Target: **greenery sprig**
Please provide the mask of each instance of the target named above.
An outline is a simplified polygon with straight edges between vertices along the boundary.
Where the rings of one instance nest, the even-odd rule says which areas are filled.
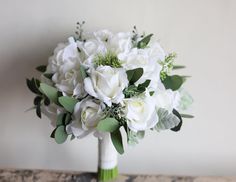
[[[86,40],[83,36],[84,31],[83,27],[85,23],[85,21],[80,22],[82,23],[78,22],[77,23],[75,34],[77,35],[76,38],[76,39],[80,41],[84,41],[85,43]]]

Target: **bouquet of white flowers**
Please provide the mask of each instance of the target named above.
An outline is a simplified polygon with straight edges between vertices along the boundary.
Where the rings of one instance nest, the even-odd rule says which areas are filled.
[[[117,155],[116,151],[122,155],[124,151],[121,130],[122,128],[126,132],[128,144],[137,144],[140,139],[144,137],[145,131],[149,129],[159,131],[169,129],[173,131],[179,131],[181,127],[183,117],[191,117],[193,116],[181,113],[191,104],[192,100],[182,86],[187,76],[171,75],[170,72],[175,69],[185,68],[182,66],[174,64],[175,53],[166,54],[165,52],[157,41],[152,40],[153,34],[138,34],[136,27],[130,32],[125,32],[113,33],[107,30],[101,30],[91,33],[84,32],[82,26],[84,23],[78,23],[77,37],[69,37],[68,42],[58,44],[53,54],[49,59],[48,64],[35,68],[42,73],[40,79],[27,79],[27,85],[32,92],[36,94],[34,101],[34,106],[37,116],[41,117],[41,113],[50,118],[52,124],[55,128],[50,136],[58,143],[61,144],[67,140],[68,136],[71,136],[71,140],[75,138],[82,138],[92,133],[99,138],[99,179],[103,181],[114,178],[117,174]]]

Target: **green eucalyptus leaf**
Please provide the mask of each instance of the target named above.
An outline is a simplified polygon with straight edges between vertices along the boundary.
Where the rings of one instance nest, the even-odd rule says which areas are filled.
[[[140,79],[143,74],[143,68],[135,68],[137,69],[129,70],[125,73],[127,73],[127,77],[131,85],[133,84]]]
[[[59,102],[68,112],[73,113],[74,109],[75,106],[78,101],[77,99],[71,97],[65,96],[61,96],[63,97],[59,97]]]
[[[55,141],[59,144],[61,144],[65,142],[68,136],[67,132],[66,134],[65,126],[61,125],[62,126],[58,126],[55,132]]]
[[[32,78],[31,80],[27,79],[26,80],[27,87],[34,93],[37,94],[41,95],[41,93],[38,88],[38,82],[40,82],[36,79]]]
[[[137,136],[139,139],[143,139],[145,135],[145,131],[139,131],[137,132]]]
[[[180,114],[182,118],[194,118],[194,116],[193,115],[185,114]]]
[[[36,114],[40,119],[41,117],[41,105],[39,103],[36,107]]]
[[[64,121],[65,126],[66,125],[68,125],[72,119],[71,116],[71,114],[70,113],[66,113]]]
[[[40,72],[45,72],[47,67],[46,65],[41,65],[37,67],[36,66],[36,70],[38,70]]]
[[[97,130],[104,132],[112,132],[118,129],[119,127],[120,126],[118,121],[114,118],[106,118],[102,120],[98,123],[97,128]]]
[[[137,133],[131,130],[128,130],[127,136],[128,144],[132,146],[133,146],[139,143],[138,140]]]
[[[40,105],[42,98],[41,96],[36,96],[34,99],[34,104],[35,106]]]
[[[174,110],[172,111],[174,115],[178,117],[180,121],[178,125],[173,128],[171,128],[171,130],[176,132],[180,130],[182,126],[182,118],[178,111],[176,109],[172,109]]]
[[[145,135],[145,131],[139,131],[135,132],[131,130],[129,130],[127,135],[128,143],[128,144],[133,146],[139,143],[139,139],[143,139]]]
[[[46,105],[46,106],[50,105],[50,101],[45,95],[44,101],[44,105]]]
[[[150,96],[154,96],[153,95],[155,92],[156,91],[151,91],[149,92]]]
[[[173,70],[187,68],[185,66],[181,65],[173,65]]]
[[[59,126],[64,124],[65,113],[61,113],[57,115],[57,120],[56,125]]]
[[[150,41],[152,36],[154,35],[152,34],[150,34],[146,36],[137,43],[137,48],[141,48],[141,49],[146,47]]]
[[[30,92],[31,90],[32,92],[37,94],[37,89],[36,91],[31,82],[31,80],[27,79],[26,79],[26,83],[28,88],[29,88]]]
[[[162,82],[164,85],[166,89],[170,89],[174,91],[179,89],[182,85],[184,81],[182,77],[177,75],[169,76],[167,75],[166,77]]]
[[[181,122],[179,118],[172,113],[169,113],[168,110],[167,110],[163,108],[159,108],[157,112],[158,114],[159,120],[155,127],[155,128],[157,131],[170,129],[175,127],[179,125],[180,121]]]
[[[55,88],[44,83],[41,83],[40,86],[40,88],[42,91],[52,102],[57,103],[58,101],[58,90]]]
[[[120,130],[118,129],[111,133],[111,139],[113,144],[115,148],[119,154],[123,154],[124,152],[123,144],[122,140],[122,136]]]
[[[55,138],[55,133],[57,128],[55,128],[52,132],[50,136],[51,138]]]
[[[142,92],[144,92],[149,85],[151,81],[152,80],[146,80],[144,83],[140,84],[139,84],[137,89]]]
[[[40,80],[36,79],[34,79],[35,85],[38,91],[41,93],[39,90],[40,84],[41,83]],[[33,80],[33,79],[32,78],[32,80]]]
[[[54,74],[52,73],[46,73],[42,74],[45,75],[43,76],[51,80]]]

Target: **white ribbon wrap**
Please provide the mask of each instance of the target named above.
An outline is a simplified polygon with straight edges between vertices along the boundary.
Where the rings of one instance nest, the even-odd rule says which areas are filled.
[[[98,151],[99,149],[98,158],[98,162],[99,168],[104,169],[112,169],[116,167],[117,165],[117,152],[113,145],[112,141],[111,140],[110,133],[106,133],[102,138],[103,139],[98,139],[99,144],[98,145]]]

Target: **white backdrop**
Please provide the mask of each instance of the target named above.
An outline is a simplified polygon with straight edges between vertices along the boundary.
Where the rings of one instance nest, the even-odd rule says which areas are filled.
[[[174,51],[178,53],[177,63],[188,66],[182,73],[193,76],[185,85],[194,98],[195,102],[193,107],[194,119],[185,121],[181,132],[177,133],[169,131],[159,133],[151,132],[135,147],[127,147],[124,155],[119,157],[119,167],[121,172],[126,173],[171,174],[202,175],[236,175],[236,120],[234,115],[236,111],[236,87],[235,83],[236,73],[235,47],[236,37],[236,1],[232,0],[121,0],[93,0],[39,0],[0,0],[0,167],[21,168],[60,169],[86,171],[95,171],[97,162],[97,141],[93,137],[66,143],[58,146],[49,136],[52,130],[46,117],[41,120],[37,118],[33,112],[24,113],[25,109],[31,107],[33,96],[27,89],[25,85],[25,78],[37,74],[33,69],[38,65],[46,63],[48,57],[58,42],[66,40],[69,35],[73,35],[75,24],[78,20],[86,20],[86,30],[96,30],[100,28],[106,28],[116,31],[124,31],[131,30],[133,25],[137,25],[140,31],[144,30],[149,33],[153,33],[167,51]]]

